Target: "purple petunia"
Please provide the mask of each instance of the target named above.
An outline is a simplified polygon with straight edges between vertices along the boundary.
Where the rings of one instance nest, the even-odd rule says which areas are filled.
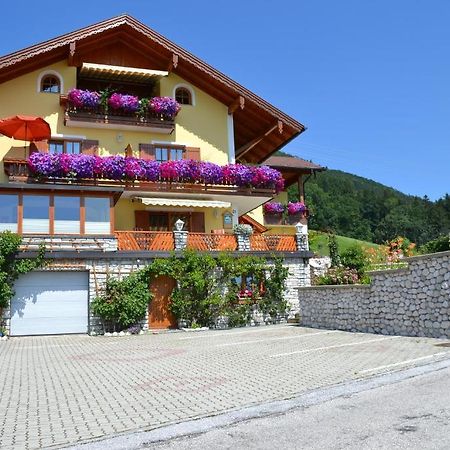
[[[163,181],[193,183],[212,185],[231,185],[241,187],[248,187],[277,190],[284,184],[280,172],[266,167],[247,166],[240,164],[230,164],[222,166],[209,162],[190,160],[177,160],[160,162],[135,158],[128,158],[119,155],[104,157],[82,154],[64,154],[32,153],[27,161],[31,174],[36,177],[68,177],[105,179],[121,181],[126,180],[136,180],[152,182]]]
[[[139,97],[125,94],[115,93],[109,97],[108,103],[111,108],[115,110],[121,110],[127,112],[136,112],[139,107]]]
[[[100,95],[98,92],[73,88],[68,91],[67,97],[70,104],[75,107],[96,108],[100,103]]]
[[[155,113],[160,114],[165,117],[172,119],[176,116],[179,111],[181,107],[175,99],[170,97],[155,97],[150,100],[150,107]]]
[[[263,207],[266,214],[281,214],[283,213],[285,209],[284,205],[278,202],[268,202],[270,203],[265,203]]]
[[[287,206],[287,210],[289,215],[295,215],[300,213],[304,213],[306,211],[306,207],[304,203],[302,202],[289,202]]]

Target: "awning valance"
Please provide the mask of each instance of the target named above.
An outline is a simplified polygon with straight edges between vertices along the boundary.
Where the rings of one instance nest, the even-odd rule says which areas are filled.
[[[141,197],[136,198],[141,201],[144,205],[151,206],[174,206],[181,207],[214,208],[231,208],[231,202],[209,200],[179,199],[155,198]]]
[[[168,75],[168,71],[163,71],[129,67],[108,65],[91,63],[83,63],[79,73],[85,77],[107,79],[118,79],[132,81],[144,81],[157,80]]]

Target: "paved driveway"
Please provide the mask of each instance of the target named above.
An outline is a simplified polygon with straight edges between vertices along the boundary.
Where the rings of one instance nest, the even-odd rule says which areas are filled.
[[[81,441],[138,429],[148,429],[171,423],[277,399],[289,398],[304,391],[450,357],[450,347],[436,346],[445,342],[426,338],[397,337],[311,329],[294,326],[270,326],[268,327],[192,333],[167,333],[156,335],[117,337],[68,336],[15,338],[0,344],[0,448],[30,449],[52,446],[59,447]]]

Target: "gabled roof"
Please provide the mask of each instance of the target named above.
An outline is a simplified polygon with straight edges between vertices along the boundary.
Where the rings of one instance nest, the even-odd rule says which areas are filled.
[[[154,67],[142,67],[159,70],[170,70],[226,105],[234,112],[236,155],[249,162],[259,163],[286,144],[306,129],[302,124],[208,64],[132,17],[128,15],[121,15],[78,30],[10,54],[0,58],[0,83],[67,58],[72,57],[75,65],[81,65],[83,55],[106,46],[119,42],[129,47],[131,51],[141,54],[144,62],[150,58]]]
[[[297,157],[285,156],[272,156],[263,162],[264,164],[276,168],[282,168],[301,171],[303,170],[309,173],[311,170],[320,171],[326,170],[321,166],[310,161],[305,160]]]
[[[326,168],[306,160],[292,156],[272,156],[265,160],[264,164],[279,170],[282,174],[285,181],[285,186],[288,187],[293,184],[298,182],[299,176],[309,174],[326,170]]]

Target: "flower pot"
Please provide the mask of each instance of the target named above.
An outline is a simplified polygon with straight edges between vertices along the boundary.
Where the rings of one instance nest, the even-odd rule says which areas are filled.
[[[290,225],[295,225],[300,221],[302,217],[302,213],[298,213],[296,214],[288,215],[287,218],[287,223]]]
[[[264,220],[265,224],[270,225],[278,225],[282,224],[282,215],[281,213],[279,214],[265,214],[264,216]]]

